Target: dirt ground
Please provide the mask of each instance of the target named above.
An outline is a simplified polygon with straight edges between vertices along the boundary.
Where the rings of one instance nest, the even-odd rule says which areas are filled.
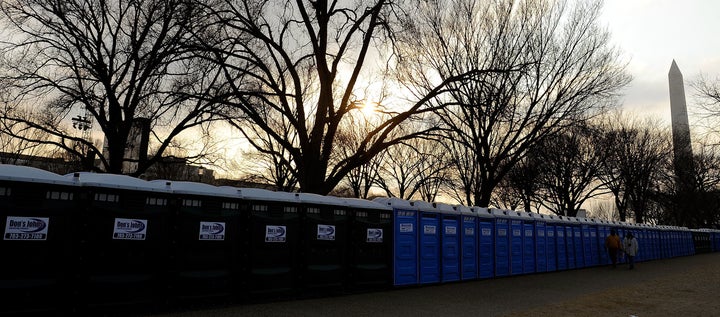
[[[154,316],[394,316],[542,316],[720,316],[720,253],[693,256],[638,263],[635,270],[628,270],[626,266],[615,269],[606,266],[566,271],[421,287],[335,297],[245,305],[160,314]]]

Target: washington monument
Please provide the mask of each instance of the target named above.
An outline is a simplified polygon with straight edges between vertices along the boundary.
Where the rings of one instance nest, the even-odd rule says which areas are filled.
[[[674,165],[676,175],[677,189],[681,192],[688,193],[693,187],[693,171],[694,167],[689,125],[684,87],[683,76],[674,60],[673,61],[668,75],[669,81],[669,90],[671,107],[672,133],[673,137]]]

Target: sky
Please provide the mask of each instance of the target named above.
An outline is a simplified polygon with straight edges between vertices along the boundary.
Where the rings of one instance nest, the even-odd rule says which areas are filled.
[[[613,43],[619,47],[629,61],[628,70],[633,77],[631,84],[626,88],[624,97],[621,101],[624,110],[660,118],[669,123],[670,117],[670,106],[668,87],[668,74],[673,58],[683,74],[689,113],[693,113],[692,90],[688,82],[697,78],[701,72],[713,78],[720,77],[720,1],[716,0],[605,0],[605,5],[601,21],[612,34]],[[690,121],[692,127],[693,119],[691,114]]]

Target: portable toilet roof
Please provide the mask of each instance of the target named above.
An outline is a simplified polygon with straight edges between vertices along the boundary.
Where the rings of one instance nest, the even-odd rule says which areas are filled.
[[[499,209],[491,209],[492,214],[496,217],[499,217],[508,218],[512,216],[508,214],[511,213],[507,210]]]
[[[410,202],[410,201],[402,199],[395,197],[378,197],[372,201],[385,205],[389,206],[396,209],[413,210],[417,210],[419,209]]]
[[[417,207],[418,210],[428,212],[437,212],[437,209],[431,203],[419,200],[413,200],[415,201],[410,201],[410,204]]]
[[[491,209],[483,207],[480,207],[474,206],[469,208],[471,209],[471,210],[476,216],[484,218],[495,218]]]
[[[125,175],[93,173],[89,172],[77,172],[75,173],[67,174],[65,177],[82,186],[89,186],[107,188],[130,190],[167,193],[171,193],[172,191],[169,185],[165,183],[154,183],[137,178]]]
[[[325,196],[317,194],[309,193],[297,193],[301,203],[305,203],[321,205],[338,206],[347,206],[340,198],[332,196]]]
[[[11,165],[5,164],[0,164],[0,180],[15,181],[36,183],[55,184],[72,186],[76,184],[72,180],[68,180],[66,177],[44,170],[32,167]]]
[[[179,194],[200,195],[221,197],[238,198],[237,194],[223,190],[216,186],[208,184],[202,183],[182,181],[154,180],[150,183],[169,185],[169,187],[174,193]]]
[[[462,205],[455,205],[453,207],[456,212],[461,214],[464,215],[475,215],[471,209],[472,208]]]
[[[433,207],[438,211],[436,212],[447,214],[461,214],[454,207],[445,203],[435,202],[431,204],[433,205]]]
[[[544,215],[539,213],[528,213],[528,215],[537,221],[543,222],[547,222],[549,221],[548,217],[545,217],[548,215]]]
[[[299,203],[300,201],[297,193],[273,191],[259,188],[242,188],[227,186],[222,186],[218,189],[227,193],[235,193],[239,198],[251,200],[274,202]]]
[[[355,198],[340,198],[348,207],[353,208],[363,209],[384,210],[389,211],[393,208],[388,205],[373,201],[363,199]]]

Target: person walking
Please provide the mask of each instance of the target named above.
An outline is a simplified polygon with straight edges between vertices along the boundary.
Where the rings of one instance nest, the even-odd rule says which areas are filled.
[[[626,236],[624,240],[623,245],[624,251],[628,258],[629,268],[630,270],[634,269],[634,259],[637,254],[639,246],[638,241],[630,231]]]
[[[621,242],[616,230],[612,228],[610,234],[605,240],[605,247],[612,263],[612,268],[616,268],[618,258],[618,254],[621,248]]]

